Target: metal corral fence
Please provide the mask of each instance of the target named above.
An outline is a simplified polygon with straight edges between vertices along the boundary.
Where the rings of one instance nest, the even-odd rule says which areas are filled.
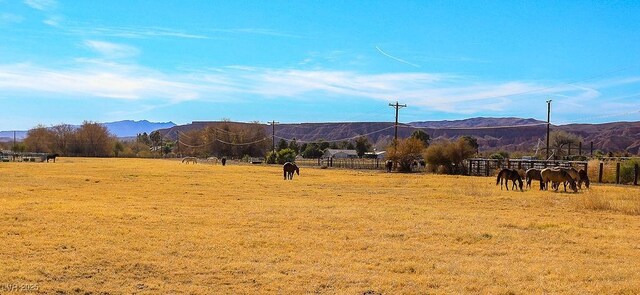
[[[386,160],[382,159],[360,158],[323,158],[321,159],[296,159],[295,161],[297,165],[302,166],[330,167],[340,168],[355,169],[372,169],[370,170],[384,169],[385,162]]]
[[[41,162],[46,161],[47,153],[28,153],[18,152],[6,151],[2,151],[0,154],[0,162]]]
[[[588,170],[588,162],[584,161],[572,161],[550,160],[535,160],[513,159],[493,159],[474,158],[465,160],[465,165],[467,168],[467,174],[477,176],[487,176],[494,175],[501,169],[507,168],[510,169],[521,169],[526,170],[532,168],[543,169],[549,167],[573,167],[579,170],[582,169]]]
[[[549,167],[573,167],[579,170],[584,169],[587,173],[591,182],[625,184],[629,184],[638,185],[638,179],[640,176],[640,158],[605,158],[588,161],[537,160],[503,159],[505,160],[472,158],[464,161],[467,168],[468,175],[483,176],[493,176],[501,169],[505,168],[514,169],[527,169],[534,168],[541,169]]]

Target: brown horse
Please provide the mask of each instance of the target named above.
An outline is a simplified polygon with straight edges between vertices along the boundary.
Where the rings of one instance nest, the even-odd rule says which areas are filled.
[[[504,185],[507,190],[508,190],[508,182],[510,179],[513,183],[512,184],[512,189],[515,189],[516,183],[516,181],[518,181],[518,185],[521,191],[523,191],[523,182],[521,177],[517,170],[513,169],[505,169],[507,168],[503,169],[498,173],[496,185],[500,184],[501,189],[502,191],[502,182],[503,178],[505,180]]]
[[[283,165],[284,179],[285,180],[289,179],[292,180],[293,178],[294,171],[298,176],[299,174],[299,169],[297,165],[293,163],[289,162],[287,162]]]
[[[53,160],[54,164],[56,161],[56,157],[57,157],[60,155],[56,153],[52,154],[47,154],[46,157],[46,162],[49,162],[49,160]]]
[[[577,192],[577,186],[575,181],[567,171],[563,169],[558,169],[546,168],[541,171],[542,182],[544,183],[546,189],[548,190],[548,182],[552,182],[552,187],[554,187],[557,192],[560,183],[563,183],[565,192],[566,192],[566,184],[569,183],[571,189],[575,192]]]
[[[391,172],[392,170],[393,165],[393,161],[389,160],[387,160],[385,164],[385,169],[386,167],[387,172]]]
[[[587,172],[583,169],[582,169],[578,171],[579,178],[578,182],[578,186],[581,190],[582,188],[582,183],[584,183],[587,189],[588,189],[590,185],[590,181],[588,177]]]
[[[541,170],[539,169],[532,168],[527,170],[526,169],[525,176],[526,186],[527,188],[531,188],[531,184],[532,180],[538,180],[540,183],[540,190],[543,190],[544,186],[542,180],[542,178],[540,174]]]
[[[186,157],[182,159],[182,163],[188,163],[186,164],[190,163],[197,164],[197,158],[195,157]]]

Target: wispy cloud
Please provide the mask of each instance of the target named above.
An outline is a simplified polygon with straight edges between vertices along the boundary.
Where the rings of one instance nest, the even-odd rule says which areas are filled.
[[[301,38],[304,36],[284,32],[276,30],[271,29],[259,28],[237,28],[233,29],[209,29],[213,32],[218,32],[236,34],[248,34],[261,35],[277,37]]]
[[[107,59],[117,59],[130,57],[135,56],[139,54],[139,50],[137,48],[127,45],[95,40],[87,40],[83,42],[85,46],[98,53],[103,57]]]
[[[25,0],[24,3],[32,8],[43,11],[48,11],[56,8],[58,4],[59,3],[55,0]]]
[[[191,33],[175,29],[154,27],[115,27],[93,26],[71,25],[66,29],[73,34],[109,37],[134,38],[132,39],[141,38],[160,38],[165,37],[191,39],[209,39],[209,36],[196,33]]]
[[[232,66],[175,73],[162,72],[136,65],[88,59],[78,59],[75,64],[68,66],[63,70],[29,64],[0,65],[0,93],[25,93],[44,96],[48,93],[61,94],[72,97],[93,97],[129,100],[154,101],[160,103],[177,103],[188,100],[243,101],[278,99],[296,100],[325,99],[338,101],[347,98],[355,98],[388,101],[399,99],[408,104],[427,110],[463,114],[476,114],[484,112],[506,112],[526,108],[534,100],[551,97],[559,108],[556,112],[573,112],[591,109],[598,110],[607,102],[598,100],[604,96],[602,89],[589,85],[564,84],[556,85],[527,81],[483,81],[470,77],[439,73],[398,73],[368,74],[351,71],[310,70],[265,68],[245,66]],[[87,41],[86,45],[106,56],[130,55],[128,46],[100,41]],[[626,83],[640,84],[640,80],[621,78]],[[612,85],[620,83],[610,79],[601,84]]]
[[[0,65],[0,89],[9,92],[13,91],[34,94],[62,94],[73,97],[97,97],[134,100],[149,99],[163,99],[179,101],[199,98],[199,93],[193,84],[176,81],[165,75],[148,69],[131,66],[94,61],[84,61],[84,64],[75,65],[72,69],[61,70],[26,64]]]

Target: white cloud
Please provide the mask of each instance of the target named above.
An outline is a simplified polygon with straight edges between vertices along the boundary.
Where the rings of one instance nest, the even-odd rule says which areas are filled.
[[[69,26],[68,31],[75,34],[84,35],[89,35],[110,37],[131,38],[160,38],[164,37],[188,39],[210,39],[207,35],[191,33],[173,29],[152,27],[97,27],[75,26]]]
[[[392,101],[398,100],[425,110],[464,114],[470,114],[520,111],[525,114],[532,101],[550,97],[554,99],[554,106],[565,107],[559,113],[581,111],[588,103],[590,109],[598,110],[604,102],[596,102],[603,95],[597,87],[572,84],[552,85],[522,81],[506,81],[502,82],[480,81],[471,77],[433,73],[401,73],[367,74],[345,71],[282,69],[236,66],[175,73],[167,73],[140,66],[92,59],[79,59],[63,70],[27,64],[0,65],[0,92],[37,94],[46,96],[48,92],[73,97],[97,97],[130,100],[145,100],[166,103],[177,103],[188,100],[234,101],[241,100],[284,99],[292,100],[325,99],[329,102],[352,98]],[[126,45],[93,40],[85,42],[87,46],[105,56],[130,56],[136,52]],[[613,80],[602,84],[613,85]]]
[[[33,8],[39,10],[43,11],[47,11],[55,8],[58,4],[56,0],[25,0],[24,3]]]
[[[130,57],[135,56],[139,54],[139,50],[137,48],[127,45],[108,42],[95,40],[86,40],[83,44],[103,57],[109,59],[117,59]]]

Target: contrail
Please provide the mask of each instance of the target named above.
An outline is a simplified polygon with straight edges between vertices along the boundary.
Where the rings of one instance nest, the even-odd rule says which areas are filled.
[[[377,46],[374,47],[382,54],[392,59],[402,63],[410,65],[414,67],[419,68],[420,66],[416,64],[411,63],[399,58],[393,56],[388,54],[381,49]]]

